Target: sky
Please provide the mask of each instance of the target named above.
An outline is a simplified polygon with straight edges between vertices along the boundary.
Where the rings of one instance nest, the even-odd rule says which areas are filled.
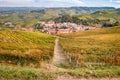
[[[0,7],[68,7],[79,6],[83,6],[86,7],[84,6],[91,7],[113,7],[120,8],[120,0],[0,0]]]

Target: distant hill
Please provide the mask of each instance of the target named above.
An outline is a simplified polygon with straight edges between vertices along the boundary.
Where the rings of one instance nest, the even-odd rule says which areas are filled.
[[[101,10],[115,10],[115,8],[113,7],[71,7],[67,8],[49,8],[45,10],[49,10],[56,11],[57,10],[63,13],[67,12],[66,11],[76,14],[80,14],[87,13],[91,13]]]
[[[119,10],[120,10],[120,8],[116,9]]]
[[[72,10],[76,12],[77,13],[79,13],[79,11],[84,11],[82,10],[87,11],[93,12],[91,11],[105,10],[112,10],[116,8],[112,7],[67,7],[66,9],[66,7],[52,8],[36,7],[0,7],[0,11],[13,11],[26,10],[31,10],[29,11],[35,10],[39,10],[43,9],[50,10],[64,10],[62,11],[67,10]]]
[[[34,10],[40,10],[45,8],[39,7],[0,7],[0,11],[22,11],[20,10],[24,11],[22,10],[26,11],[31,10],[29,11]]]
[[[74,15],[73,16],[69,15],[64,15],[55,19],[54,20],[54,21],[59,22],[73,22],[79,24],[83,24],[88,26],[99,27],[110,27],[120,25],[120,16],[119,18],[120,14],[120,10],[118,9],[114,9],[116,10],[100,10],[90,14],[86,14]]]
[[[88,19],[93,19],[98,18],[102,19],[104,18],[108,20],[108,17],[109,16],[109,18],[113,18],[113,16],[116,15],[115,18],[114,19],[116,22],[116,19],[119,20],[117,16],[119,16],[119,14],[114,13],[108,12],[111,11],[118,11],[118,13],[119,13],[119,9],[115,9],[114,7],[73,7],[63,8],[65,7],[61,8],[47,8],[31,7],[0,7],[0,23],[7,22],[5,21],[11,22],[16,26],[29,27],[33,27],[36,22],[37,24],[37,21],[42,21],[55,20],[57,22],[65,22],[65,21],[61,19],[63,21],[58,20],[61,18],[59,17],[61,17],[65,15],[75,16],[74,19],[75,21],[68,19],[70,20],[65,19],[68,21],[74,22],[77,23],[81,23],[85,25],[95,26],[94,25],[94,23],[92,25],[90,24],[89,23]],[[106,13],[106,15],[104,14],[103,15],[103,16],[98,15],[100,14],[96,14],[102,11]],[[111,16],[107,15],[107,14],[109,14],[114,15],[112,16]],[[97,23],[96,22],[96,21],[91,21],[94,22]],[[109,11],[107,12],[108,9]],[[88,21],[85,21],[86,20]]]

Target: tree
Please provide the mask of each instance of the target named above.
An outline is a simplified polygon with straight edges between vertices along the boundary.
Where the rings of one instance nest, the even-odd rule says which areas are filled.
[[[43,29],[43,28],[40,24],[36,23],[38,24],[35,24],[34,28],[37,29]]]
[[[115,26],[119,26],[120,24],[120,22],[116,21],[114,24]]]

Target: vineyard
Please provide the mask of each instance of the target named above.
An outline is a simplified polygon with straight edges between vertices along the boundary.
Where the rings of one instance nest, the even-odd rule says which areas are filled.
[[[119,27],[105,28],[94,30],[90,30],[83,32],[77,32],[69,34],[61,34],[60,36],[64,38],[61,38],[61,42],[64,49],[70,60],[69,61],[71,62],[71,66],[70,67],[74,68],[79,67],[77,68],[81,67],[85,67],[89,68],[87,67],[99,66],[97,67],[104,66],[115,66],[113,65],[118,66],[120,66],[120,25]]]
[[[95,66],[112,65],[119,66],[120,64],[120,54],[119,56],[120,50],[120,27],[113,27],[111,28],[106,28],[94,30],[90,30],[82,32],[76,32],[67,34],[63,34],[59,35],[60,37],[60,41],[64,50],[65,50],[67,56],[71,64],[67,67],[72,68],[86,67]],[[55,45],[54,42],[56,38],[56,36],[46,34],[37,32],[27,32],[23,31],[5,30],[0,30],[0,63],[11,64],[20,65],[24,66],[25,65],[33,67],[40,67],[41,62],[49,62],[51,61],[53,57],[54,45]]]
[[[48,35],[43,33],[35,32],[28,32],[22,31],[6,30],[0,30],[0,63],[8,64],[23,65],[21,66],[28,65],[34,67],[40,67],[41,60],[42,61],[47,61],[51,59],[53,55],[54,44],[55,36]]]
[[[65,76],[67,78],[66,76],[72,77],[82,78],[86,78],[86,80],[89,80],[89,78],[102,78],[106,77],[114,80],[114,78],[119,80],[120,72],[120,44],[120,27],[113,27],[109,28],[104,28],[93,30],[89,30],[81,32],[76,32],[67,34],[63,34],[56,36],[46,34],[38,32],[30,32],[11,30],[0,30],[0,79],[3,80],[9,79],[14,80],[14,79],[27,80],[60,80],[56,78],[58,78],[61,76]],[[59,38],[61,45],[65,52],[69,62],[68,66],[64,67],[64,65],[60,66],[63,71],[61,70],[56,70],[48,68],[47,64],[51,62],[53,57],[55,43],[54,42],[56,38]]]

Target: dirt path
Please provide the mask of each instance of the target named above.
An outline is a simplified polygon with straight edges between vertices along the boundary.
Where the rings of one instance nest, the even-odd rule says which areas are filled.
[[[64,65],[68,64],[68,61],[63,49],[60,43],[59,39],[56,39],[55,41],[54,54],[52,65],[53,64],[57,66]]]
[[[62,68],[60,68],[61,65],[65,65],[69,63],[68,62],[66,55],[65,56],[64,51],[60,43],[59,39],[56,39],[55,41],[54,54],[52,63],[47,63],[49,64],[42,63],[41,66],[42,68],[54,71],[66,71],[66,69]]]
[[[66,69],[60,68],[54,65],[59,65],[64,64],[64,65],[68,64],[68,61],[66,55],[65,56],[64,51],[60,43],[59,39],[56,39],[55,41],[54,54],[53,60],[52,64],[44,64],[44,67],[49,70],[54,71],[66,71]],[[120,80],[120,78],[91,78],[93,77],[89,78],[78,78],[71,76],[67,74],[63,74],[65,75],[58,75],[56,79],[54,80]]]

